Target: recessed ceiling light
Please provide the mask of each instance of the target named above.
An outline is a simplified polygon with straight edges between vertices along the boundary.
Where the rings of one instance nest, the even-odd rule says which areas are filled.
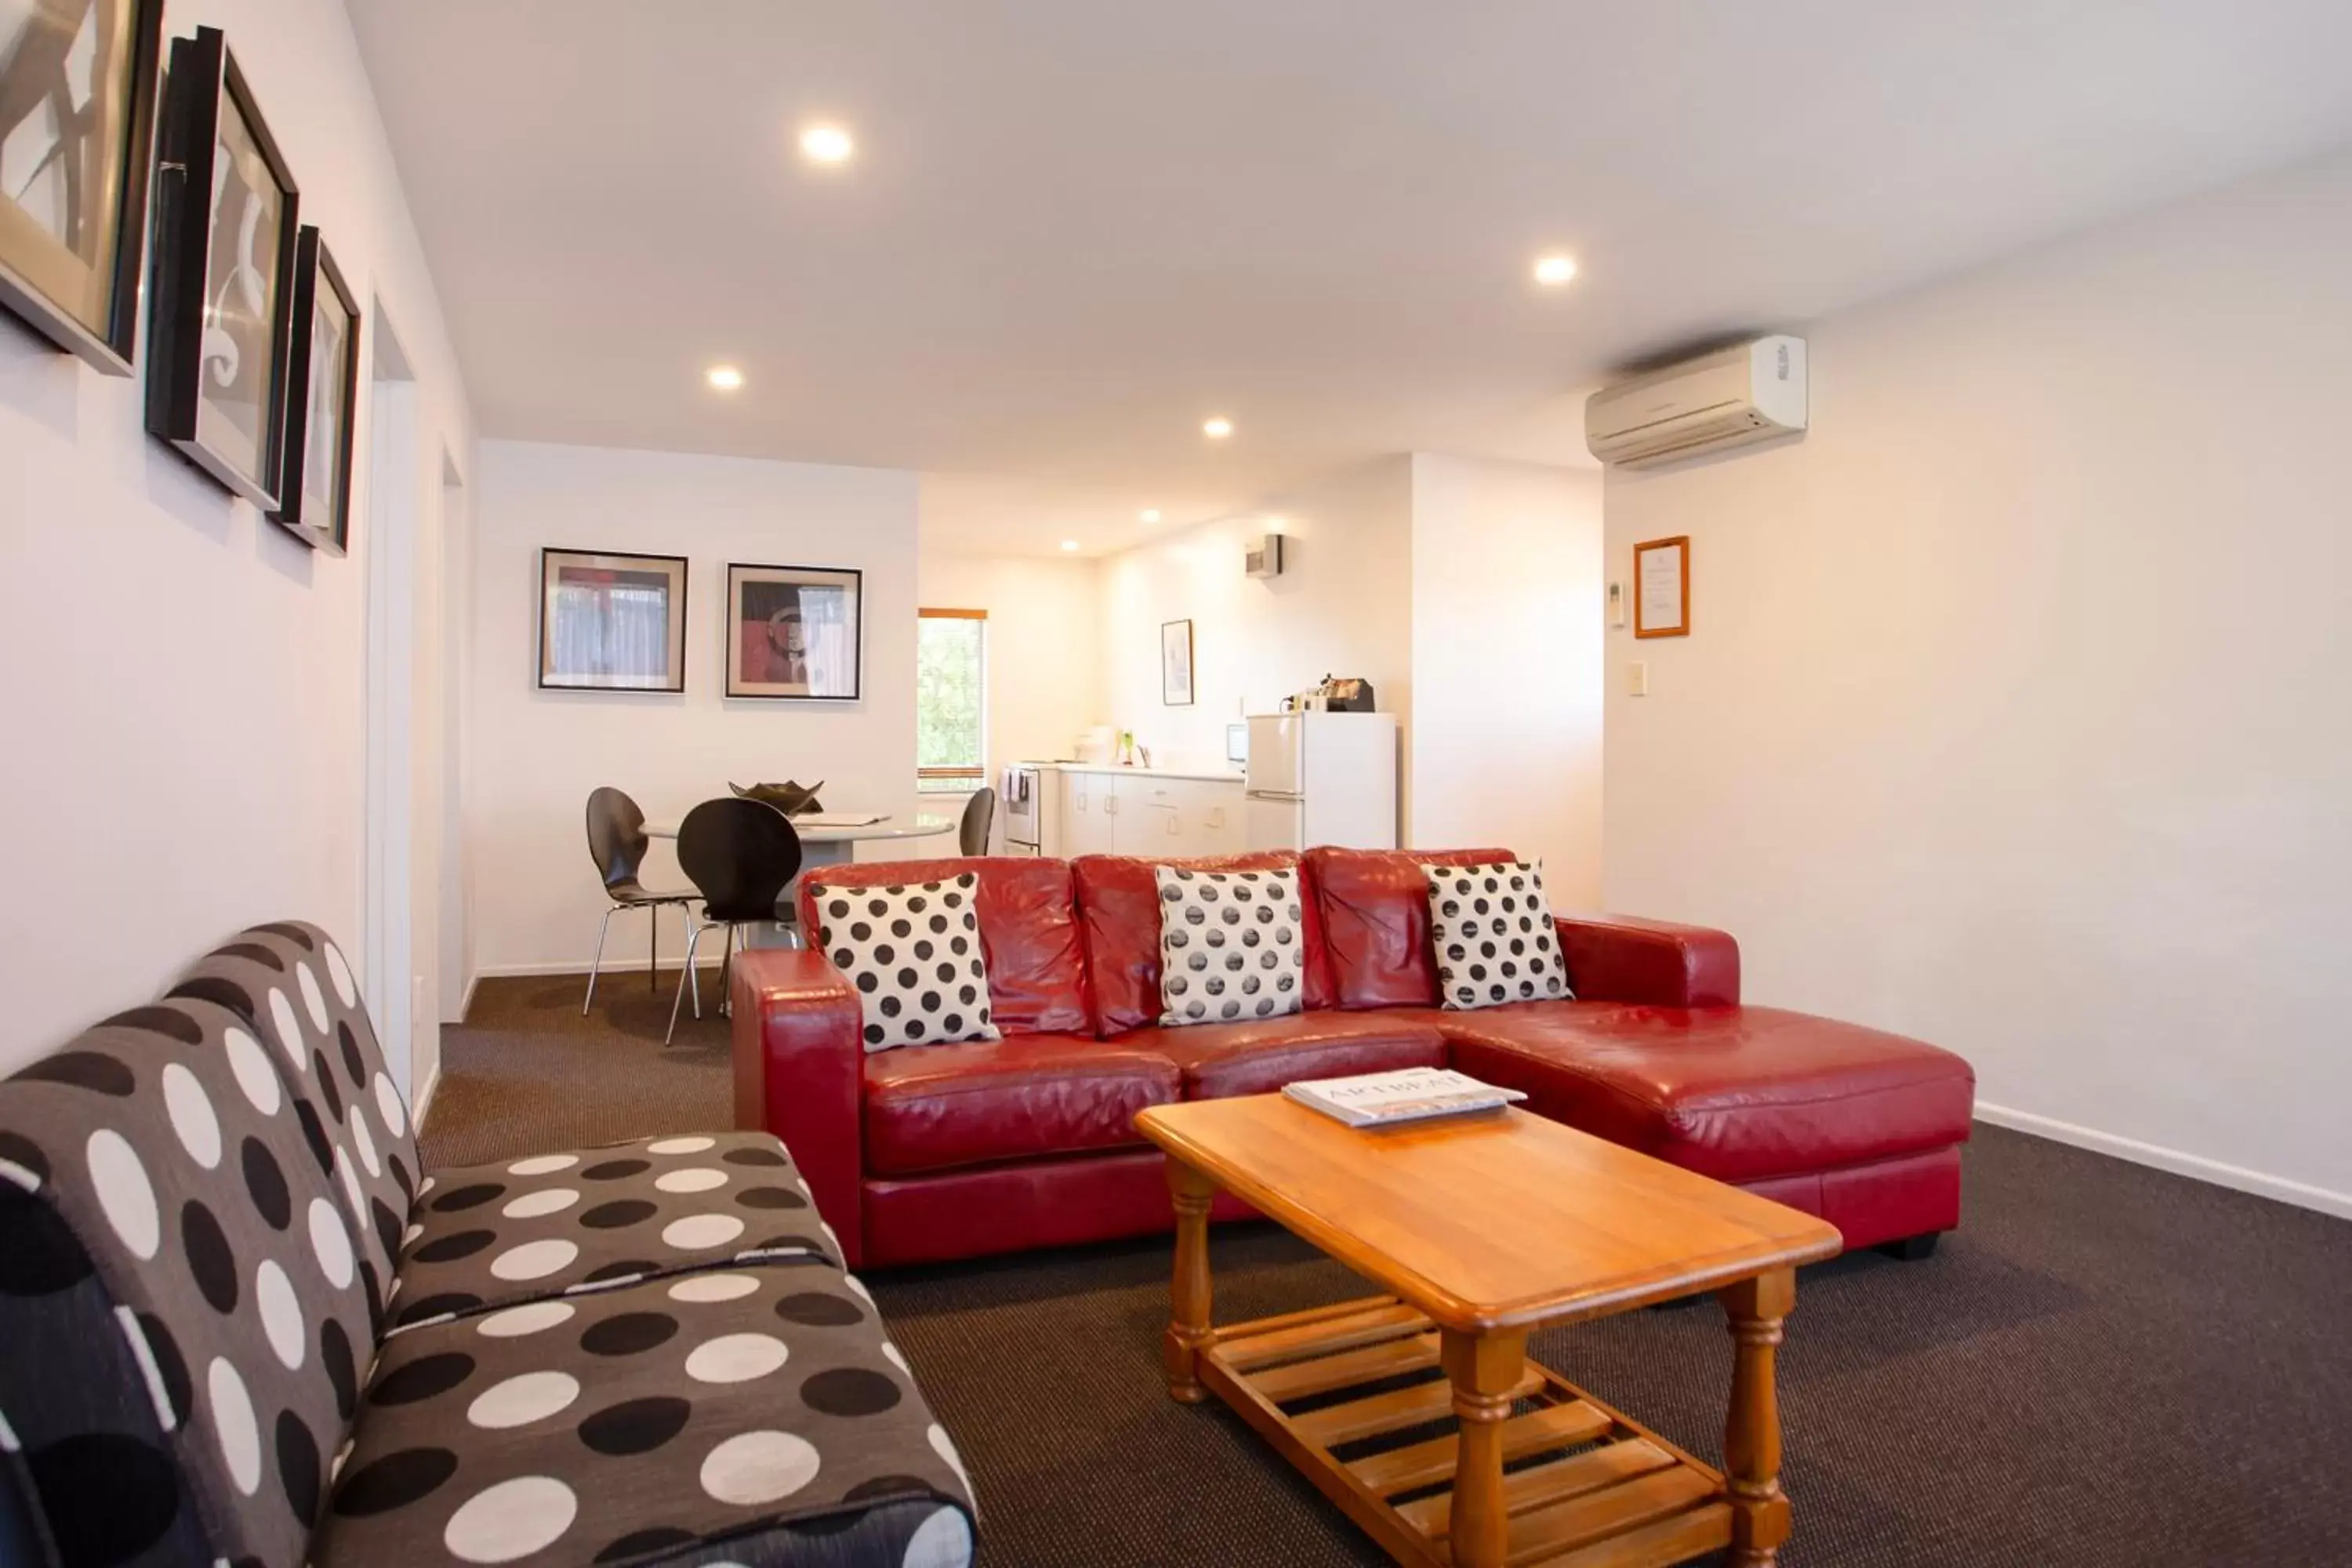
[[[1075,540],[1063,540],[1060,544],[1060,549],[1065,552],[1076,552],[1080,547],[1079,542]]]
[[[1139,512],[1139,521],[1146,524],[1154,524],[1161,521],[1162,513],[1158,508],[1148,508]]]
[[[854,142],[849,133],[839,126],[816,124],[803,131],[799,141],[804,155],[819,163],[836,164],[847,162],[854,151]]]
[[[1537,282],[1549,286],[1562,285],[1571,280],[1577,274],[1577,265],[1570,257],[1554,254],[1540,258],[1534,265],[1533,274]]]
[[[1205,435],[1212,438],[1221,439],[1230,437],[1234,430],[1233,421],[1223,416],[1213,416],[1204,421],[1202,428]]]
[[[740,390],[745,384],[745,376],[740,369],[729,363],[712,366],[707,373],[706,378],[709,386],[716,390],[730,392]]]

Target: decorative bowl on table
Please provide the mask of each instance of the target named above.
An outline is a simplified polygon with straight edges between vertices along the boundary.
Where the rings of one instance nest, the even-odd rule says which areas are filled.
[[[762,783],[747,787],[730,784],[730,788],[735,795],[769,805],[789,816],[818,812],[823,810],[816,793],[823,787],[823,780],[814,785],[802,786],[791,780],[781,784]]]

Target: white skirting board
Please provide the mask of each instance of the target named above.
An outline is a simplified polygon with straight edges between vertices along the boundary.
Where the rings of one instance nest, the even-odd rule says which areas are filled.
[[[421,1133],[433,1099],[442,1077],[440,1067],[436,1064],[433,1072],[416,1097],[411,1110],[410,1121],[413,1132]]]
[[[474,984],[491,978],[579,975],[583,986],[592,963],[589,957],[583,956],[574,962],[489,964],[478,968]],[[644,952],[618,958],[608,948],[599,983],[634,972],[641,981],[646,969]],[[705,937],[698,961],[705,969],[717,967],[723,947],[719,935],[715,931]],[[683,968],[683,952],[664,952],[656,966],[658,971],[676,971]],[[467,1001],[469,1008],[473,994],[469,989]]]
[[[2333,1191],[1981,1100],[1975,1107],[1976,1117],[1990,1123],[2036,1135],[2165,1171],[2344,1218],[2352,1218],[2352,1194]]]

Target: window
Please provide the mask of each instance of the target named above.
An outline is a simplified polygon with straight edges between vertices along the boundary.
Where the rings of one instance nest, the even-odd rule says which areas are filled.
[[[985,610],[924,608],[919,612],[918,679],[918,790],[964,793],[982,787],[985,771]]]

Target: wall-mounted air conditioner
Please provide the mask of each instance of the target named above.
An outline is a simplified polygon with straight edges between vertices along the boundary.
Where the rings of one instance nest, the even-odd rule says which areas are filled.
[[[1805,430],[1808,423],[1806,344],[1803,339],[1778,334],[1724,349],[1633,379],[1593,395],[1586,405],[1587,440],[1591,454],[1604,463],[1637,468],[1677,460]]]

